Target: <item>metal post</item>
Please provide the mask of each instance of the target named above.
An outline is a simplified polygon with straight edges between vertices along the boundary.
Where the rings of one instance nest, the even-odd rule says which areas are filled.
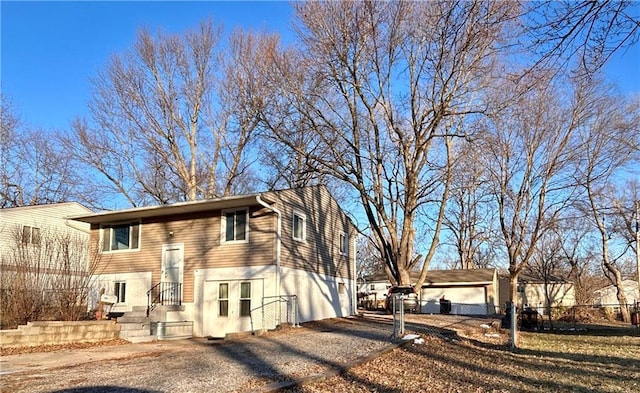
[[[398,325],[396,309],[396,297],[392,295],[389,296],[392,296],[392,305],[393,325],[393,336],[394,338],[398,338]]]
[[[404,307],[404,300],[405,298],[403,293],[400,297],[400,311],[399,309],[400,317],[400,335],[404,336],[405,332]]]
[[[510,344],[511,350],[515,349],[517,345],[517,333],[516,331],[517,327],[516,306],[515,301],[511,301],[511,319],[510,324],[511,328],[510,335],[511,340]]]

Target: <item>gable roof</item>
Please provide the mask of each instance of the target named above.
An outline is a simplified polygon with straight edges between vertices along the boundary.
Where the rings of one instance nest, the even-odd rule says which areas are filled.
[[[451,269],[449,270],[429,270],[423,286],[462,285],[484,285],[493,283],[494,278],[496,273],[496,269]],[[377,274],[364,278],[368,281],[373,282],[390,282],[386,274]],[[419,278],[420,272],[411,272],[410,277],[414,283]]]
[[[1,208],[0,213],[7,213],[38,212],[43,210],[52,211],[62,211],[66,209],[71,210],[73,209],[78,210],[83,210],[88,213],[92,213],[93,211],[87,207],[78,202],[73,201],[71,202],[63,202],[43,204],[14,207]]]

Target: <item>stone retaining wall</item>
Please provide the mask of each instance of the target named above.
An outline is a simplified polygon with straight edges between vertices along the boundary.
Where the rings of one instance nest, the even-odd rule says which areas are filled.
[[[55,345],[86,342],[95,342],[119,338],[120,326],[114,321],[105,320],[107,321],[75,321],[71,322],[53,321],[28,322],[27,325],[21,325],[16,329],[0,331],[0,346],[4,348],[46,345]]]

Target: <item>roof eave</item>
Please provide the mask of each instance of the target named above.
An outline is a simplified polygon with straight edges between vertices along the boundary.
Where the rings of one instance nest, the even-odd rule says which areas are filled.
[[[260,194],[252,194],[248,195],[244,195],[197,201],[183,202],[170,205],[163,205],[104,212],[87,215],[83,215],[71,217],[68,219],[94,224],[132,220],[153,217],[160,217],[195,213],[205,211],[218,210],[248,206],[258,205],[257,198]],[[274,202],[267,200],[268,204]]]

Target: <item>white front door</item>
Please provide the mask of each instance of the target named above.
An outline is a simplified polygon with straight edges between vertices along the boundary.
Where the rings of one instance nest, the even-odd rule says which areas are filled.
[[[263,279],[252,279],[250,280],[230,280],[208,281],[204,282],[204,302],[203,306],[204,336],[223,337],[228,333],[244,332],[262,328],[262,311],[260,307],[263,294]]]
[[[172,289],[168,287],[162,289],[167,292],[166,295],[174,298],[182,296],[182,287],[184,271],[184,244],[181,243],[177,244],[164,244],[162,247],[162,252],[161,281],[167,283],[176,283],[181,285]]]

